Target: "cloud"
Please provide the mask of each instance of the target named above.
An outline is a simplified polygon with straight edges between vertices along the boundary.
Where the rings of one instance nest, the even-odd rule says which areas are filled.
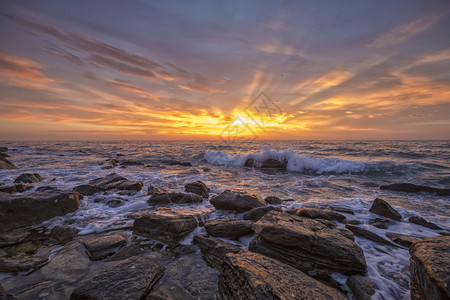
[[[220,89],[212,88],[208,80],[203,76],[199,74],[193,74],[193,78],[190,82],[184,83],[180,83],[178,86],[183,89],[191,91],[198,91],[212,94],[219,93],[227,93],[227,91],[222,89]]]

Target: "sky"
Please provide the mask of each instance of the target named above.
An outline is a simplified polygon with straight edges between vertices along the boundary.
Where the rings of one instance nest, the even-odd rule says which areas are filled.
[[[6,1],[2,0],[0,7],[0,140],[162,140],[217,139],[247,137],[272,140],[369,139],[450,139],[450,0],[304,1],[153,1],[147,0],[125,1]]]

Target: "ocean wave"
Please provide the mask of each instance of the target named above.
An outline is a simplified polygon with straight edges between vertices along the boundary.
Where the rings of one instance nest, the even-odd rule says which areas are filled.
[[[382,161],[363,161],[351,160],[328,156],[329,157],[321,157],[308,154],[298,154],[292,150],[276,151],[265,145],[259,153],[239,154],[231,154],[219,151],[209,151],[205,154],[205,158],[209,164],[222,167],[243,167],[248,159],[254,159],[254,166],[261,166],[262,162],[267,159],[274,159],[283,162],[287,162],[286,169],[289,171],[314,175],[331,174],[360,174],[376,176],[397,175],[402,175],[407,174],[422,167],[421,163],[414,162],[408,163],[400,163],[388,160]]]

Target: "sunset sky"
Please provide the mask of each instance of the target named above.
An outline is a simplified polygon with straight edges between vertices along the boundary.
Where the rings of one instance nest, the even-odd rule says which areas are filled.
[[[0,1],[0,140],[218,139],[225,129],[239,121],[262,139],[450,139],[450,0],[345,1],[54,1]],[[256,111],[250,103],[263,91],[273,109]]]

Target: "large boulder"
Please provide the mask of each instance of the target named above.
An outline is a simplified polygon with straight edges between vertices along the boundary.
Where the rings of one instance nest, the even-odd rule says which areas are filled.
[[[249,167],[265,168],[272,169],[286,169],[286,168],[288,161],[285,159],[281,160],[270,158],[265,159],[262,161],[256,161],[252,158],[249,158],[245,161],[244,166]]]
[[[254,208],[248,211],[243,214],[243,219],[246,220],[251,220],[255,222],[261,219],[264,215],[273,210],[281,212],[283,211],[280,207],[268,206],[264,206],[260,207]]]
[[[450,299],[450,236],[441,236],[439,237],[429,238],[413,243],[409,250],[411,255],[410,262],[411,300],[428,299]]]
[[[161,264],[144,256],[138,256],[127,259],[87,280],[83,281],[72,293],[70,300],[107,299],[145,299],[151,289],[158,281],[161,277],[165,269]]]
[[[11,195],[5,194],[0,197],[0,231],[5,231],[38,224],[53,217],[65,215],[65,214],[76,211],[79,207],[79,201],[83,196],[77,192],[67,191],[60,191],[56,192],[45,192],[22,195]]]
[[[253,225],[253,230],[259,235],[250,243],[249,250],[269,256],[291,265],[303,271],[312,273],[317,271],[334,272],[339,272],[347,275],[358,274],[363,275],[366,271],[366,263],[363,251],[351,238],[348,234],[346,229],[341,229],[337,226],[333,228],[331,224],[323,223],[319,221],[307,218],[292,215],[275,211],[271,211]]]
[[[343,215],[335,211],[329,209],[307,208],[301,208],[297,210],[295,214],[298,216],[316,219],[336,220],[341,221],[347,218]]]
[[[113,189],[126,190],[134,190],[138,191],[142,189],[143,183],[139,181],[131,181],[115,173],[112,173],[107,176],[95,179],[88,182],[88,185],[94,186],[100,190],[105,191]]]
[[[79,232],[79,230],[75,228],[71,227],[67,225],[58,225],[54,227],[53,227],[50,234],[50,237],[57,242],[62,245],[64,245],[73,240],[73,239]]]
[[[382,190],[399,191],[409,193],[427,192],[436,194],[440,196],[450,196],[450,189],[446,189],[417,185],[409,183],[398,183],[394,184],[380,186],[381,191]]]
[[[195,182],[189,183],[185,185],[185,191],[187,192],[196,194],[201,196],[204,198],[208,198],[209,196],[210,189],[201,181],[197,181]]]
[[[21,193],[28,190],[32,189],[34,186],[30,184],[17,184],[13,185],[10,185],[0,186],[0,192],[9,193],[9,194],[16,193]]]
[[[359,275],[353,275],[349,277],[348,278],[346,282],[348,287],[349,287],[353,294],[355,300],[371,300],[371,296],[375,294],[375,293],[378,288],[376,284],[372,281]]]
[[[379,198],[376,198],[373,203],[369,211],[376,214],[392,219],[396,221],[400,221],[402,218],[401,214],[397,211],[387,202]]]
[[[87,252],[91,260],[97,260],[102,259],[113,254],[122,246],[127,242],[124,237],[118,234],[110,235],[99,237],[95,237],[88,240],[84,242],[84,244],[88,252]]]
[[[96,193],[101,192],[103,191],[99,188],[93,185],[85,184],[77,186],[72,190],[86,196],[95,194]]]
[[[0,156],[0,169],[17,169],[17,167],[12,163],[8,160],[2,156]]]
[[[280,205],[282,204],[282,200],[278,197],[274,196],[269,196],[264,199],[264,201],[268,204],[276,205]]]
[[[253,233],[252,228],[254,222],[246,220],[228,219],[207,219],[204,225],[206,230],[209,235],[216,237],[221,237],[238,238],[243,236],[249,234]]]
[[[199,223],[198,218],[200,216],[193,211],[188,209],[182,210],[177,210],[165,208],[159,208],[154,212],[152,212],[139,217],[133,222],[133,229],[134,233],[146,236],[148,237],[168,244],[174,246],[197,227]]]
[[[194,242],[197,243],[202,253],[204,258],[209,264],[215,268],[220,271],[222,270],[222,265],[225,254],[230,253],[237,253],[242,250],[239,246],[228,243],[225,242],[216,238],[208,237],[204,235],[198,235],[194,237]]]
[[[246,251],[242,251],[236,254],[230,253],[225,255],[222,272],[219,278],[219,289],[216,296],[218,300],[239,299],[312,299],[316,300],[323,299],[328,299],[342,300],[347,299],[343,294],[331,287],[327,286],[312,278],[300,271],[278,261],[259,254]]]
[[[176,204],[199,203],[203,202],[203,198],[198,195],[194,194],[181,193],[177,192],[173,192],[171,193],[154,193],[147,201],[149,205],[161,205]]]
[[[14,183],[34,183],[41,182],[44,178],[40,175],[37,173],[29,174],[31,173],[24,173],[17,177],[14,181]]]
[[[442,229],[442,228],[434,223],[430,222],[423,218],[418,216],[412,216],[407,220],[412,223],[425,227],[432,229],[438,230]]]
[[[211,199],[210,202],[216,209],[226,210],[230,210],[238,212],[244,212],[252,209],[258,207],[266,206],[266,203],[259,197],[255,195],[251,195],[244,193],[238,192],[234,192],[227,190],[216,196]]]

